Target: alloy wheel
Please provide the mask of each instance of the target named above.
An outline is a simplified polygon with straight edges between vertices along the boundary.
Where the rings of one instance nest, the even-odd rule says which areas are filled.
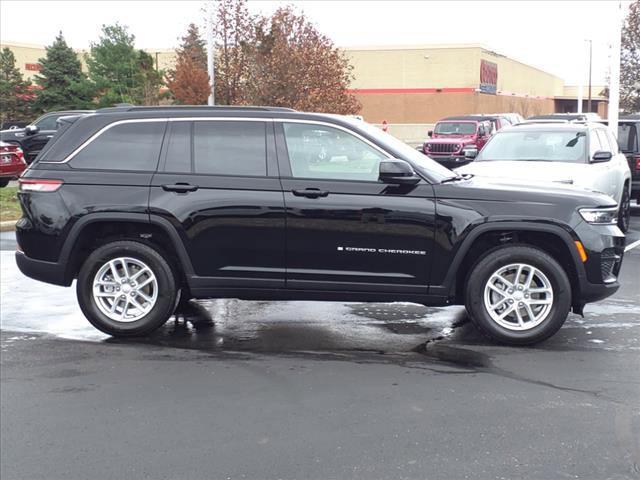
[[[158,296],[158,283],[155,275],[148,265],[138,259],[127,257],[119,257],[108,261],[99,269],[94,278],[92,293],[94,301],[102,313],[114,321],[123,322],[134,322],[146,316],[155,306]]]
[[[522,263],[515,263],[501,267],[491,275],[485,285],[484,292],[484,305],[492,320],[502,327],[514,331],[522,331],[529,330],[539,325],[548,317],[553,305],[554,295],[552,286],[546,275],[540,270],[534,266]]]

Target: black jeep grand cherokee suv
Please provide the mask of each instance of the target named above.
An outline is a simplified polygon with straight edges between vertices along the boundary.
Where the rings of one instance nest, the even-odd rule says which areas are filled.
[[[23,176],[19,195],[24,215],[17,225],[17,262],[23,273],[38,280],[68,286],[77,278],[77,297],[83,312],[96,328],[113,335],[144,335],[163,325],[184,298],[229,297],[258,300],[410,301],[429,305],[464,304],[477,327],[496,340],[513,344],[529,344],[546,339],[560,328],[571,308],[580,313],[584,305],[615,293],[625,239],[616,225],[616,206],[609,197],[557,188],[489,183],[457,175],[401,142],[364,122],[339,116],[302,113],[280,108],[186,107],[120,107],[68,119]]]

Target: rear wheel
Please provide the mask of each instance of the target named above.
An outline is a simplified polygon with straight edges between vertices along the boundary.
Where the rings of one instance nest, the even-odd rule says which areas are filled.
[[[623,191],[619,207],[618,222],[618,226],[623,233],[625,233],[629,230],[630,222],[631,210],[629,189],[628,188],[628,184],[624,184]]]
[[[101,246],[89,256],[81,268],[77,282],[77,297],[81,309],[91,324],[101,331],[114,336],[135,336],[148,334],[165,323],[173,312],[176,302],[177,289],[173,271],[169,265],[156,250],[142,243],[131,241],[118,241]]]
[[[11,179],[0,179],[0,188],[6,187],[9,184],[10,180]]]
[[[536,248],[525,246],[509,246],[497,249],[489,253],[474,265],[468,278],[465,303],[475,325],[484,333],[493,339],[507,344],[524,345],[536,343],[546,339],[555,334],[565,321],[571,307],[571,287],[567,274],[559,264],[548,254]]]

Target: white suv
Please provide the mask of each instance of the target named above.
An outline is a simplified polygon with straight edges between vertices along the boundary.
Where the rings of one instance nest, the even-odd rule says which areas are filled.
[[[502,129],[494,135],[484,147],[474,162],[457,169],[461,173],[465,173],[497,179],[517,180],[526,183],[553,182],[607,194],[618,203],[618,225],[624,233],[629,229],[631,188],[631,173],[625,156],[619,151],[617,142],[608,127],[598,123],[567,123],[528,123]]]

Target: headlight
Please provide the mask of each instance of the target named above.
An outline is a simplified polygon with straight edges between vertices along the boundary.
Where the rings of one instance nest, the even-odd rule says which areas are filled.
[[[585,221],[591,224],[600,224],[613,225],[617,223],[617,214],[618,210],[617,205],[616,207],[602,208],[584,208],[579,210],[580,214]]]

